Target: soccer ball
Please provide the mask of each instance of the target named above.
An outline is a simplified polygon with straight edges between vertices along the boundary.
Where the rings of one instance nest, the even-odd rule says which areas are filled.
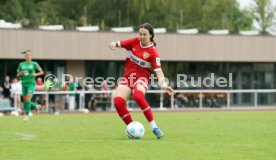
[[[145,132],[144,126],[139,122],[138,121],[134,121],[134,122],[129,123],[126,128],[126,133],[128,138],[131,139],[141,139],[143,136]]]

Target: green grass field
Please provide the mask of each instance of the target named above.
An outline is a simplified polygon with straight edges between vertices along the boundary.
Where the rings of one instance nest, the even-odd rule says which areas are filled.
[[[10,116],[0,117],[0,160],[74,160],[97,160],[106,159],[151,160],[169,159],[174,160],[178,159],[191,160],[276,160],[276,111],[260,112],[251,111],[249,112],[201,112],[155,113],[155,118],[160,128],[164,131],[165,135],[164,139],[157,140],[151,131],[142,113],[132,113],[134,119],[143,123],[145,127],[146,131],[145,135],[142,140],[130,140],[126,138],[125,131],[125,126],[115,113],[99,114],[59,115],[60,116],[46,115],[36,115],[30,119],[26,124],[22,122],[23,117],[14,117]]]

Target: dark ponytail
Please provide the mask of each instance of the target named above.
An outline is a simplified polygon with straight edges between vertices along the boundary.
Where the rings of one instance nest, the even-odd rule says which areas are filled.
[[[154,40],[154,30],[153,26],[149,23],[145,23],[139,26],[141,27],[138,28],[143,28],[147,29],[152,36],[151,36],[150,40],[154,45],[155,47],[156,45],[156,44]]]

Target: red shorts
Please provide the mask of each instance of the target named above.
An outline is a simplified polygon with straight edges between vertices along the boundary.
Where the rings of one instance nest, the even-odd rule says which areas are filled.
[[[118,85],[123,85],[129,87],[130,89],[134,89],[137,84],[138,86],[138,84],[143,86],[143,88],[144,86],[146,90],[148,89],[149,79],[144,77],[133,78],[129,77],[122,77],[119,82]]]

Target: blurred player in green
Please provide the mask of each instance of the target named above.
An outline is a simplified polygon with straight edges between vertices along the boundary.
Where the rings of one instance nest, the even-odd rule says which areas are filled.
[[[32,54],[30,50],[28,50],[21,53],[25,55],[25,61],[20,63],[17,70],[17,77],[21,77],[22,85],[22,94],[24,102],[24,104],[25,116],[23,120],[25,121],[29,119],[29,116],[30,110],[38,109],[41,107],[40,106],[31,101],[34,91],[35,91],[36,77],[39,76],[43,75],[44,73],[43,71],[37,62],[33,61],[32,60]]]

